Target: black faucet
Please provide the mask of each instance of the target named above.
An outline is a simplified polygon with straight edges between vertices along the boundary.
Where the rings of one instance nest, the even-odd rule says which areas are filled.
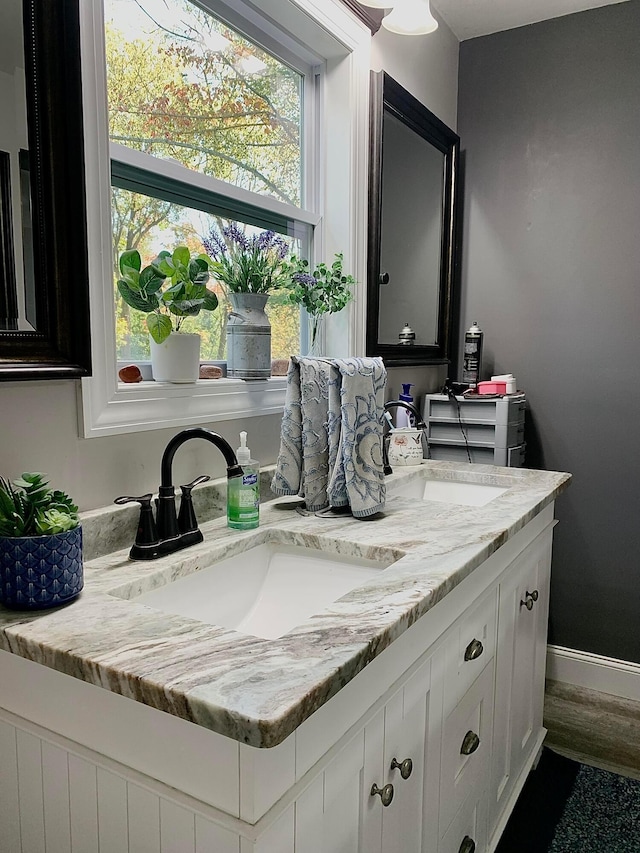
[[[123,496],[115,499],[114,503],[121,505],[135,500],[141,504],[140,518],[135,542],[130,551],[130,558],[134,560],[151,560],[203,541],[203,534],[198,528],[191,496],[192,489],[197,485],[210,479],[204,475],[181,487],[182,494],[179,514],[176,513],[175,492],[172,482],[172,462],[177,449],[192,438],[202,438],[214,444],[224,455],[227,465],[227,480],[241,476],[243,472],[229,443],[218,434],[204,428],[196,427],[183,430],[171,439],[164,450],[161,465],[161,483],[156,501],[157,512],[155,520],[151,504],[152,495],[148,494],[138,497]]]
[[[384,411],[387,412],[393,408],[404,408],[412,414],[415,420],[415,428],[425,431],[425,424],[418,410],[411,404],[401,400],[392,400],[384,404]],[[389,463],[388,452],[388,445],[383,436],[383,473],[386,475],[392,474],[393,471]]]

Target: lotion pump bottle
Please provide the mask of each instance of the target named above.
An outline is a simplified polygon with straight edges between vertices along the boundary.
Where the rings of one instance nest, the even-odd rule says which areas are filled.
[[[409,411],[399,406],[396,411],[396,427],[401,428],[414,427],[413,418]],[[410,393],[410,389],[414,383],[402,383],[403,392],[399,396],[399,400],[413,405],[414,401]]]
[[[243,475],[229,480],[227,486],[227,521],[228,527],[236,529],[251,529],[259,526],[259,500],[260,496],[259,483],[259,462],[251,458],[251,453],[246,444],[247,432],[243,430],[240,434],[240,446],[235,453],[239,464],[243,470]]]

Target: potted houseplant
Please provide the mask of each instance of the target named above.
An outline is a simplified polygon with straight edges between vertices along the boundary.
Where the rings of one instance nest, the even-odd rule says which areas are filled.
[[[211,258],[211,273],[221,284],[232,306],[227,325],[227,374],[228,378],[263,379],[271,376],[271,327],[265,309],[269,294],[276,290],[290,285],[292,269],[286,259],[289,248],[287,242],[270,229],[248,237],[234,222],[219,231],[214,228],[203,242]]]
[[[292,275],[292,285],[288,296],[292,303],[304,307],[309,318],[309,355],[319,355],[322,342],[321,325],[325,315],[341,311],[353,297],[352,287],[357,281],[350,275],[343,274],[343,253],[336,253],[334,263],[330,266],[320,262],[311,273],[309,261],[292,257],[291,262],[295,269]]]
[[[64,604],[77,596],[83,587],[82,530],[78,516],[78,508],[64,492],[50,489],[44,475],[39,473],[26,473],[12,482],[0,477],[0,601],[7,607],[23,610],[44,609]]]
[[[196,333],[187,333],[182,329],[186,320],[199,314],[201,310],[215,311],[219,303],[215,293],[207,288],[211,260],[205,253],[192,257],[188,246],[179,246],[173,252],[161,251],[151,264],[142,268],[141,257],[137,249],[122,252],[119,259],[120,278],[117,283],[118,289],[125,302],[136,310],[146,313],[146,323],[150,336],[152,371],[155,380],[180,383],[197,381],[199,372],[200,350],[200,336]]]

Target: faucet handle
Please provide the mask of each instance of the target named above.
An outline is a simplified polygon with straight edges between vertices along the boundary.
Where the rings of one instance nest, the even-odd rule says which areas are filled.
[[[191,483],[181,486],[182,495],[189,494],[194,487],[210,480],[211,479],[209,475],[201,475],[193,480]]]
[[[181,534],[190,533],[198,531],[198,527],[192,500],[192,488],[211,479],[208,475],[201,475],[188,484],[181,486],[181,499],[178,517],[178,529]]]
[[[155,559],[159,554],[159,539],[151,505],[153,494],[149,493],[142,496],[121,496],[114,499],[114,504],[121,505],[132,502],[139,502],[141,509],[135,541],[129,555],[132,560],[144,560]]]

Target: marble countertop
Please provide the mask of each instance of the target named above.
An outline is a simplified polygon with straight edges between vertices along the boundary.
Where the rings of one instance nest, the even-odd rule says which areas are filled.
[[[277,499],[262,505],[260,528],[241,532],[228,529],[224,517],[202,524],[205,542],[150,563],[128,561],[128,548],[85,562],[85,587],[80,597],[65,607],[33,614],[12,612],[0,606],[0,648],[195,723],[254,747],[272,747],[281,742],[409,627],[568,487],[570,474],[443,462],[426,462],[418,468],[397,469],[389,478],[386,510],[372,519],[356,520],[349,516],[321,517],[299,515],[293,499]],[[250,543],[277,541],[393,563],[362,585],[278,639],[262,639],[176,615],[167,614],[136,602],[135,596],[242,550]],[[507,491],[481,508],[415,500],[393,494],[403,481],[425,475],[438,479],[452,479],[503,486]]]

